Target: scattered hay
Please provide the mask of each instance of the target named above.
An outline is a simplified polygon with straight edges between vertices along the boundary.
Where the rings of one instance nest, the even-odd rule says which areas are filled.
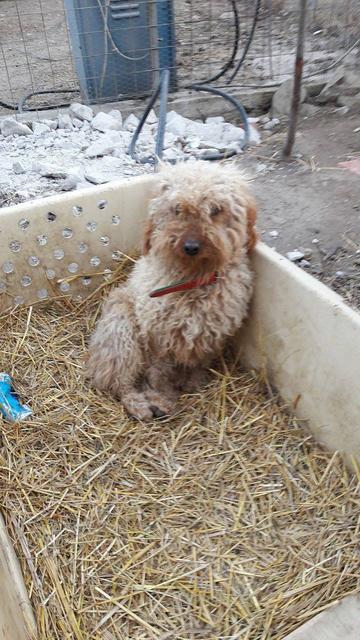
[[[337,599],[359,589],[359,505],[358,481],[348,473],[339,456],[323,452],[288,414],[264,383],[249,373],[228,370],[225,365],[215,372],[210,386],[203,393],[185,400],[183,412],[168,421],[144,425],[127,418],[118,402],[90,390],[83,380],[82,365],[87,339],[98,312],[98,295],[78,309],[60,300],[50,305],[17,311],[1,319],[0,369],[12,373],[23,398],[33,406],[33,419],[16,425],[1,422],[0,451],[0,498],[7,524],[23,569],[29,594],[36,614],[40,639],[151,640],[229,639],[278,640]]]

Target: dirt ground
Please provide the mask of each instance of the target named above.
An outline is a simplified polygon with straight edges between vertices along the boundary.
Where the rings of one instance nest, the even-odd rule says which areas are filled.
[[[323,108],[320,113],[300,121],[294,153],[299,157],[289,164],[280,161],[280,154],[286,131],[284,126],[259,146],[245,153],[239,162],[254,178],[254,188],[259,204],[259,227],[262,239],[282,254],[297,249],[304,248],[308,265],[304,268],[340,293],[353,306],[360,307],[360,176],[338,166],[340,162],[348,161],[360,156],[360,115],[340,115],[329,108]],[[274,231],[279,233],[277,237],[272,237]]]

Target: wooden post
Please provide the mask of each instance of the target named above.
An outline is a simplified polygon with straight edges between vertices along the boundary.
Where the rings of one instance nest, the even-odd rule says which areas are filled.
[[[304,59],[304,51],[305,29],[306,18],[307,0],[299,0],[299,9],[300,13],[299,18],[296,56],[295,65],[294,81],[292,101],[290,113],[287,137],[282,156],[284,160],[289,160],[291,155],[292,150],[295,139],[297,122],[300,103],[302,78]]]

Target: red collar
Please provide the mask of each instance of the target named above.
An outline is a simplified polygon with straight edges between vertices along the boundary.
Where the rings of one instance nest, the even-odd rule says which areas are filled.
[[[218,280],[219,274],[218,272],[214,272],[204,277],[189,281],[184,280],[155,290],[150,293],[150,298],[155,298],[163,296],[172,293],[191,290],[196,288],[213,284]]]

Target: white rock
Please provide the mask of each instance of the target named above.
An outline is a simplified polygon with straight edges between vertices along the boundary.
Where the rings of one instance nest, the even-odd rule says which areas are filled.
[[[229,152],[234,152],[237,154],[242,153],[243,149],[242,144],[239,142],[231,142],[226,146],[224,150],[225,154]]]
[[[318,238],[314,238],[312,241],[312,244],[317,244],[319,243],[319,239]]]
[[[259,118],[259,122],[262,124],[265,124],[269,122],[270,121],[270,117],[266,114],[264,115]]]
[[[155,142],[154,137],[152,133],[152,131],[148,128],[144,128],[141,132],[140,136],[139,136],[137,144],[143,145],[154,146]]]
[[[93,118],[94,114],[94,113],[91,107],[78,103],[72,103],[69,110],[71,116],[75,117],[83,121],[86,121],[91,122]]]
[[[260,134],[254,126],[250,124],[249,127],[249,143],[252,144],[260,144],[261,140]]]
[[[156,124],[158,121],[158,119],[154,109],[151,109],[146,120],[146,123],[150,125]]]
[[[91,123],[92,128],[96,130],[101,132],[105,132],[111,130],[121,130],[122,126],[120,121],[109,114],[104,112],[99,112],[93,119]]]
[[[213,140],[219,142],[221,139],[224,123],[211,121],[207,123],[197,122],[184,117],[174,111],[170,111],[167,116],[166,126],[167,132],[169,132],[180,137],[198,137],[202,140]]]
[[[238,145],[238,142],[230,142],[210,140],[205,140],[205,139],[200,141],[199,149],[204,149],[210,149],[208,148],[214,149],[217,151],[223,151],[231,145],[234,144]],[[185,149],[187,148],[186,146]]]
[[[197,158],[204,159],[208,157],[213,157],[219,154],[219,150],[218,149],[209,147],[209,148],[200,149],[195,151],[193,155],[195,155]]]
[[[16,145],[17,149],[23,149],[27,147],[27,142],[25,138],[19,138],[17,141]]]
[[[185,149],[188,150],[190,150],[199,149],[201,144],[201,139],[198,137],[188,137],[186,141],[186,145]],[[172,135],[174,134],[169,134]]]
[[[286,253],[286,257],[292,262],[296,262],[301,260],[304,259],[305,255],[302,251],[296,250],[291,251]]]
[[[125,156],[127,155],[129,145],[125,145],[125,147],[123,144],[121,145],[116,146],[114,151],[111,155],[110,157],[112,157],[120,159],[124,161],[125,161],[125,159],[129,160],[129,156]]]
[[[53,144],[54,148],[63,149],[73,149],[74,147],[73,143],[69,140],[65,139],[62,139],[56,138]]]
[[[20,188],[17,192],[17,195],[24,200],[28,200],[31,197],[29,192],[26,190],[20,190]]]
[[[72,120],[68,114],[59,114],[58,119],[58,128],[61,129],[68,129],[72,130],[73,128]]]
[[[139,118],[134,114],[130,114],[126,119],[124,123],[124,129],[130,131],[134,131],[138,125],[139,123]]]
[[[13,162],[13,172],[18,175],[20,174],[24,174],[25,173],[25,169],[23,165],[20,161],[17,161]]]
[[[169,132],[165,132],[164,139],[164,149],[170,148],[171,147],[175,145],[178,140],[178,136],[174,135],[174,134]]]
[[[42,119],[40,122],[47,125],[51,130],[56,130],[58,126],[58,124],[57,120],[46,119]]]
[[[84,174],[87,181],[92,183],[93,184],[98,185],[103,184],[107,182],[109,182],[109,178],[100,173],[100,172],[96,171],[96,169],[89,168],[85,170],[85,174]]]
[[[57,132],[57,136],[60,137],[65,138],[69,137],[74,129],[75,128],[71,127],[71,130],[65,129],[59,129]]]
[[[68,174],[67,171],[59,167],[47,163],[43,163],[35,161],[32,166],[32,171],[39,173],[42,177],[53,178],[66,178]]]
[[[269,232],[269,236],[273,238],[277,238],[279,236],[279,232],[277,230],[273,230]]]
[[[69,191],[76,188],[78,184],[85,182],[84,175],[84,170],[82,166],[77,166],[69,169],[67,178],[61,183],[61,190],[65,191]]]
[[[69,176],[61,183],[60,187],[62,191],[69,191],[73,190],[77,188],[78,181],[75,176]]]
[[[216,124],[220,124],[224,122],[225,120],[223,116],[209,116],[211,117],[207,117],[205,123],[208,124],[214,123]]]
[[[114,118],[122,125],[123,121],[122,115],[120,111],[116,109],[109,111],[108,114],[109,115]]]
[[[82,141],[81,139],[77,144],[79,148],[81,151],[85,151],[90,146],[87,140]]]
[[[264,130],[271,130],[276,126],[280,124],[280,120],[277,118],[272,118],[271,120],[267,119],[269,120],[263,125]]]
[[[171,110],[167,115],[166,122],[166,128],[167,132],[171,133],[177,136],[184,137],[189,120],[185,118],[176,112]]]
[[[19,122],[13,117],[7,117],[2,120],[0,124],[1,132],[3,136],[7,137],[11,135],[28,135],[32,133],[30,127],[25,124]]]
[[[207,123],[209,124],[194,122],[189,119],[186,129],[186,134],[192,136],[199,137],[203,140],[214,140],[214,141],[227,143],[233,141],[227,136],[226,131],[227,123]]]
[[[166,149],[163,154],[163,159],[166,161],[175,161],[179,159],[179,154],[175,149],[171,148],[167,149]]]
[[[39,122],[34,122],[33,125],[33,134],[37,137],[42,136],[46,133],[50,133],[50,129],[49,126],[43,123]]]
[[[281,84],[273,96],[272,103],[272,112],[284,115],[288,115],[290,113],[292,101],[293,91],[293,80],[294,79],[290,78]],[[306,98],[307,93],[305,87],[302,85],[301,90],[300,102],[302,103]]]
[[[45,139],[47,140],[44,140],[42,144],[43,144],[43,148],[45,149],[49,148],[53,146],[53,141],[49,139]]]
[[[72,119],[73,126],[77,129],[80,129],[83,125],[83,121],[76,117]]]
[[[85,156],[91,158],[98,157],[107,155],[111,155],[115,149],[122,141],[121,135],[114,135],[115,131],[113,134],[105,135],[91,144],[87,149]]]
[[[225,123],[222,127],[222,133],[221,140],[227,145],[233,142],[243,142],[245,135],[244,129],[235,126],[230,123]],[[251,126],[250,128],[250,142],[251,140]]]

